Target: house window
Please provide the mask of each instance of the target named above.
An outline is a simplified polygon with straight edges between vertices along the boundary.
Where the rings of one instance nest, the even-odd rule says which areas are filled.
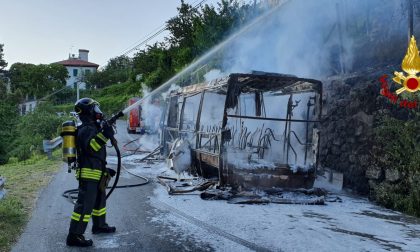
[[[77,76],[78,74],[78,69],[73,69],[73,76]]]
[[[85,72],[85,74],[90,74],[91,70],[90,69],[86,69]]]

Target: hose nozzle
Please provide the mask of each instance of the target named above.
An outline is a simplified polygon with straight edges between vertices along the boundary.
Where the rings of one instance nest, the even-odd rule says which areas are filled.
[[[111,125],[115,124],[116,120],[121,117],[124,116],[124,113],[122,111],[118,112],[118,113],[114,115],[108,120],[107,121],[108,124]]]

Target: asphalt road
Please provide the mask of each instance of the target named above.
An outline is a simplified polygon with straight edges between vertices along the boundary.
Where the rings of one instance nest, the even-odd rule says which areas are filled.
[[[211,247],[207,244],[200,243],[193,239],[187,239],[181,243],[176,241],[179,235],[175,232],[167,232],[168,226],[152,219],[163,211],[151,206],[149,199],[156,184],[150,183],[144,186],[139,187],[115,190],[107,202],[107,222],[117,227],[117,233],[111,234],[91,235],[91,223],[89,223],[85,236],[94,240],[94,247],[85,250],[90,251],[188,251],[212,251]],[[73,210],[73,205],[60,195],[66,190],[77,188],[77,182],[74,177],[74,173],[68,174],[67,169],[64,165],[51,182],[40,194],[30,220],[22,235],[12,250],[17,252],[28,251],[34,252],[59,251],[75,251],[79,248],[70,248],[65,245],[65,241],[70,221],[70,216]],[[125,128],[125,122],[119,120],[117,138],[120,146],[136,137],[127,134]],[[143,181],[123,173],[119,185],[139,183]],[[115,155],[114,151],[110,150],[108,155]]]
[[[147,165],[130,162],[128,157],[124,162],[125,166],[133,172],[150,177],[151,183],[141,187],[115,190],[107,203],[107,219],[109,224],[117,227],[116,234],[92,235],[90,223],[85,236],[94,240],[94,247],[83,250],[93,251],[254,251],[420,251],[420,220],[376,205],[366,199],[352,195],[342,194],[339,202],[330,202],[323,206],[293,205],[242,205],[230,204],[220,201],[203,201],[197,195],[189,194],[173,196],[168,194],[163,186],[156,184],[154,179],[165,167],[159,167],[159,162],[151,169],[146,169]],[[63,191],[78,187],[73,173],[69,175],[64,165],[51,182],[40,194],[31,218],[22,235],[11,251],[79,251],[80,249],[66,247],[65,242],[73,206],[69,201],[61,196]],[[117,121],[119,147],[124,151],[123,145],[139,136],[126,134],[125,121]],[[140,179],[123,172],[118,185],[141,183]],[[109,156],[115,155],[114,151],[109,149]]]

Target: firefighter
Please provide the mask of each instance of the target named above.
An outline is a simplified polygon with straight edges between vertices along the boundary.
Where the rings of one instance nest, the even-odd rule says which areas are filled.
[[[66,243],[69,246],[87,247],[94,245],[91,239],[85,239],[84,234],[90,218],[93,222],[92,231],[93,234],[104,233],[112,233],[116,231],[116,228],[108,225],[105,220],[106,212],[106,186],[111,176],[115,175],[115,171],[111,169],[106,169],[106,143],[115,133],[111,126],[103,122],[103,113],[100,111],[98,102],[90,98],[82,98],[75,103],[75,110],[82,123],[78,128],[76,142],[77,149],[78,167],[76,171],[76,177],[79,181],[78,198],[71,216],[70,228]]]

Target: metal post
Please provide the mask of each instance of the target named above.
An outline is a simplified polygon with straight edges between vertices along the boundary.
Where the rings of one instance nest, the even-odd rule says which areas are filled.
[[[410,42],[410,40],[413,34],[413,2],[412,0],[408,0],[408,45]]]
[[[340,45],[339,44],[340,52],[340,62],[341,74],[345,73],[346,71],[345,66],[343,42],[342,32],[341,21],[341,15],[340,10],[338,2],[336,5],[337,21],[338,33],[339,37],[339,41]]]
[[[80,96],[79,93],[79,81],[76,81],[76,87],[77,93],[77,97],[76,101],[77,101],[81,98],[78,97]]]

